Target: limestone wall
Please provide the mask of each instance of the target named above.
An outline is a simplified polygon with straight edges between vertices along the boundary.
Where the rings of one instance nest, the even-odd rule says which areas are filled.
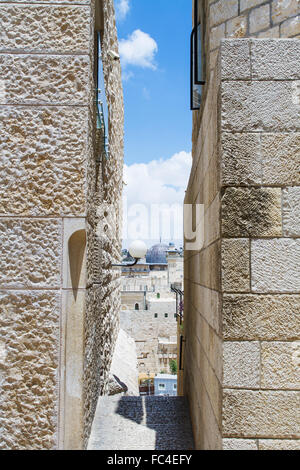
[[[205,0],[206,18],[206,51],[207,57],[210,63],[210,69],[214,68],[220,44],[221,38],[234,38],[238,39],[248,37],[264,38],[299,37],[300,33],[300,21],[299,16],[300,12],[298,0]]]
[[[104,65],[110,114],[111,138],[111,159],[97,169],[95,161],[94,58],[94,35],[95,3],[87,1],[64,4],[48,2],[7,3],[0,1],[1,36],[0,43],[1,85],[0,89],[1,139],[0,169],[1,174],[0,223],[1,252],[0,263],[1,314],[0,318],[1,378],[0,448],[5,449],[33,449],[82,448],[87,438],[99,390],[104,388],[117,329],[117,313],[119,309],[118,276],[109,269],[109,260],[117,258],[120,246],[118,233],[104,241],[96,232],[101,233],[101,202],[108,201],[116,220],[120,220],[120,192],[122,164],[123,113],[119,62]],[[112,0],[103,0],[103,50],[117,46]],[[92,285],[98,279],[101,286]]]
[[[109,372],[119,329],[119,313],[121,308],[120,281],[121,269],[111,268],[111,263],[120,262],[121,244],[122,206],[121,197],[123,185],[123,132],[124,122],[123,99],[120,62],[111,60],[108,53],[111,49],[118,53],[118,41],[115,20],[114,4],[113,0],[103,0],[103,8],[99,15],[103,23],[98,25],[99,21],[96,8],[96,28],[101,30],[101,51],[108,109],[109,157],[102,156],[100,164],[93,169],[92,161],[90,165],[87,217],[89,240],[87,251],[87,260],[88,266],[87,273],[88,281],[87,306],[85,322],[85,362],[83,382],[84,386],[84,420],[85,426],[84,443],[86,447],[99,394],[105,394],[108,386]],[[99,149],[94,137],[93,156],[93,162],[99,157]],[[93,127],[97,121],[93,117]]]
[[[197,223],[204,223],[204,245],[201,251],[193,251],[185,250],[184,259],[184,335],[185,339],[184,348],[184,362],[183,366],[184,394],[188,395],[196,446],[200,449],[216,449],[221,447],[222,437],[222,415],[221,411],[222,395],[222,348],[220,262],[221,245],[220,238],[220,216],[219,156],[218,145],[218,104],[219,82],[215,77],[210,80],[201,126],[198,138],[198,142],[194,142],[194,153],[189,185],[186,193],[185,204],[204,204],[204,219]],[[182,390],[180,379],[178,390]]]
[[[214,67],[218,55],[221,38],[228,36],[229,27],[238,23],[235,17],[247,16],[245,34],[236,33],[235,37],[254,35],[269,36],[278,31],[281,36],[297,36],[297,2],[219,2],[206,2],[208,75],[203,92],[203,103],[199,112],[194,112],[193,143],[193,164],[185,202],[204,204],[204,247],[199,251],[185,251],[185,332],[184,391],[189,396],[196,446],[200,449],[244,449],[299,448],[299,418],[296,411],[299,407],[299,310],[300,306],[299,263],[299,162],[299,41],[295,39],[231,39],[222,43],[218,65]],[[256,7],[268,9],[271,14],[260,17],[255,33],[249,21],[257,14]],[[212,47],[216,31],[219,27],[219,37]]]
[[[261,40],[257,41],[243,41],[237,48],[231,43],[224,43],[222,47],[222,116],[220,157],[221,161],[221,183],[223,188],[222,207],[222,230],[221,277],[223,297],[223,394],[223,432],[225,448],[233,437],[258,438],[258,448],[277,448],[277,439],[300,439],[299,425],[300,375],[299,364],[300,342],[300,320],[299,316],[300,300],[300,236],[299,215],[300,188],[299,183],[300,144],[299,93],[296,80],[300,78],[299,58],[300,54],[300,42],[296,40]],[[300,441],[294,441],[294,447],[300,448]],[[256,446],[257,442],[253,440],[246,445]],[[253,322],[250,311],[258,316]],[[241,64],[238,70],[233,63]],[[271,326],[277,324],[276,331]],[[261,439],[270,439],[261,443]]]

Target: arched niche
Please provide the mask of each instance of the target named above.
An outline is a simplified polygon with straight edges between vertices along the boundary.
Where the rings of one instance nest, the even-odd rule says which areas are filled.
[[[70,237],[68,241],[68,251],[69,273],[69,278],[70,286],[73,290],[75,295],[76,290],[80,288],[85,288],[86,270],[86,232],[83,228],[73,233]]]

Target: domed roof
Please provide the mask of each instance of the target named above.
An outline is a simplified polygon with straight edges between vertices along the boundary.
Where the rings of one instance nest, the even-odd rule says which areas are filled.
[[[167,264],[166,254],[169,248],[168,245],[162,244],[164,243],[160,243],[153,246],[147,251],[146,258],[146,262],[152,264]]]

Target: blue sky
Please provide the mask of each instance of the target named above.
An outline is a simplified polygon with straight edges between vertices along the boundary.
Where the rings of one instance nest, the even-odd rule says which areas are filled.
[[[122,4],[128,5],[129,9],[126,16],[117,22],[119,40],[127,39],[136,29],[146,33],[157,43],[157,51],[154,56],[155,69],[127,64],[123,66],[123,73],[125,77],[132,74],[129,79],[123,80],[125,109],[125,163],[130,164],[140,162],[147,162],[154,159],[170,157],[181,150],[190,151],[191,145],[191,112],[189,108],[189,40],[191,28],[191,2],[187,0],[131,0]],[[120,2],[116,0],[117,9]]]
[[[191,166],[191,148],[192,114],[189,108],[189,53],[192,9],[190,0],[115,0],[119,45],[122,69],[125,115],[125,151],[124,180],[127,185],[124,188],[124,223],[130,230],[123,234],[123,246],[127,246],[134,239],[144,239],[148,246],[158,241],[161,236],[164,241],[173,240],[177,245],[182,245],[182,219],[171,222],[169,231],[163,227],[162,219],[153,223],[152,210],[154,205],[163,205],[171,210],[176,206],[177,213],[182,215],[182,206]]]

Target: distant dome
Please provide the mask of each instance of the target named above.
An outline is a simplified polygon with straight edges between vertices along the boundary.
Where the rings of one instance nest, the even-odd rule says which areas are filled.
[[[152,264],[167,264],[166,254],[169,248],[168,245],[167,245],[160,243],[151,247],[148,251],[146,255],[146,262]]]

